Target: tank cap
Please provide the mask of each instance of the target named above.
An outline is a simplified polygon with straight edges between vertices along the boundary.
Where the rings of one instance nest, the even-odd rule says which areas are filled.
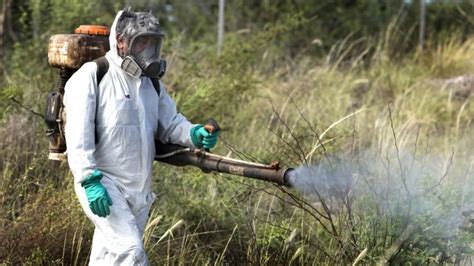
[[[77,28],[76,28],[74,32],[77,34],[83,34],[96,35],[107,36],[111,33],[110,32],[107,26],[97,25],[81,25]]]

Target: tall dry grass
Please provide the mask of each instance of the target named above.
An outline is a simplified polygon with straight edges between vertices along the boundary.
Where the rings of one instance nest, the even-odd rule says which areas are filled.
[[[278,264],[419,263],[472,263],[472,232],[450,227],[452,218],[458,218],[452,210],[463,211],[473,200],[472,118],[474,111],[470,96],[463,98],[453,97],[457,89],[445,87],[442,79],[473,72],[473,40],[462,41],[454,37],[445,43],[422,54],[400,56],[397,45],[404,42],[392,25],[383,39],[353,40],[349,37],[337,44],[325,60],[308,57],[303,53],[291,58],[281,56],[281,51],[264,45],[272,42],[268,33],[251,35],[246,41],[237,34],[229,34],[222,58],[214,57],[214,48],[206,42],[197,42],[185,47],[179,39],[171,40],[168,54],[170,69],[165,81],[182,112],[195,122],[202,122],[208,115],[217,118],[223,129],[216,153],[258,162],[268,162],[275,158],[288,166],[310,168],[309,181],[325,177],[324,183],[307,183],[311,191],[284,189],[262,182],[220,174],[205,174],[195,169],[155,165],[154,190],[158,196],[145,231],[144,242],[152,264]],[[5,114],[0,132],[1,146],[0,211],[0,260],[7,263],[45,263],[84,264],[88,257],[92,227],[82,214],[72,190],[72,179],[66,165],[52,165],[46,158],[46,140],[43,136],[41,120],[17,107]],[[349,188],[330,182],[339,179],[349,181]]]

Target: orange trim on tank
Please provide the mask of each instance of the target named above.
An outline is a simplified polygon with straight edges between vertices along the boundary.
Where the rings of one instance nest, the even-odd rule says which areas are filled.
[[[111,33],[110,32],[107,26],[97,25],[80,25],[79,27],[75,29],[74,33],[78,34],[82,34],[97,35],[107,36]]]

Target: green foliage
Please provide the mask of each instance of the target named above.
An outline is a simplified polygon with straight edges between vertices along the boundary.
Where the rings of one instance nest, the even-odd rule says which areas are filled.
[[[2,113],[0,116],[0,120],[2,120],[4,115],[10,112],[11,109],[13,108],[12,103],[12,99],[22,100],[22,95],[21,91],[17,88],[12,86],[9,87],[3,88],[0,92],[0,109],[4,111]]]
[[[469,29],[457,27],[464,21],[455,10],[468,10],[469,3],[443,5],[436,1],[428,7],[429,46],[423,54],[411,51],[416,44],[416,3],[402,6],[398,1],[247,1],[227,1],[226,35],[222,54],[217,57],[214,32],[217,10],[216,1],[179,2],[171,4],[142,1],[133,2],[136,10],[151,8],[162,13],[161,21],[167,34],[164,54],[170,66],[164,81],[182,113],[194,122],[203,122],[208,117],[215,117],[224,129],[215,153],[266,163],[276,158],[288,166],[332,163],[335,168],[339,166],[338,156],[346,155],[354,165],[366,163],[377,167],[353,177],[357,185],[348,197],[338,194],[321,198],[301,194],[295,190],[283,190],[263,182],[222,174],[208,174],[192,168],[177,168],[159,164],[155,166],[154,191],[158,196],[145,233],[145,245],[152,264],[333,264],[350,264],[367,248],[359,263],[367,264],[390,263],[394,264],[469,263],[474,235],[467,216],[464,227],[458,227],[459,211],[473,201],[474,187],[470,162],[472,147],[472,119],[474,112],[471,97],[448,85],[444,79],[473,72],[474,41],[468,37]],[[118,9],[128,1],[72,2],[30,0],[14,3],[13,15],[18,18],[17,41],[8,38],[6,86],[0,90],[0,140],[0,261],[15,264],[84,264],[88,258],[93,227],[83,214],[74,194],[72,180],[66,164],[53,164],[47,160],[47,142],[42,121],[10,99],[34,110],[42,110],[46,93],[57,79],[57,72],[46,65],[47,40],[51,34],[71,32],[78,24],[101,23],[109,25]],[[401,177],[406,177],[414,194],[407,194]],[[450,171],[433,170],[430,161],[447,167]],[[367,150],[374,153],[370,160],[362,157]],[[425,168],[415,172],[417,162]],[[432,159],[431,154],[439,155],[443,160]],[[415,151],[412,161],[404,158]],[[453,28],[461,30],[447,34]],[[455,151],[449,164],[451,150]]]

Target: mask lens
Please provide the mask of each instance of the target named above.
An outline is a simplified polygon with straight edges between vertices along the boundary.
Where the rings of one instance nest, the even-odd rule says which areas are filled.
[[[135,38],[132,43],[131,51],[131,55],[138,57],[144,56],[149,58],[146,59],[154,59],[159,60],[160,56],[162,37],[157,34],[152,35],[140,35]]]

